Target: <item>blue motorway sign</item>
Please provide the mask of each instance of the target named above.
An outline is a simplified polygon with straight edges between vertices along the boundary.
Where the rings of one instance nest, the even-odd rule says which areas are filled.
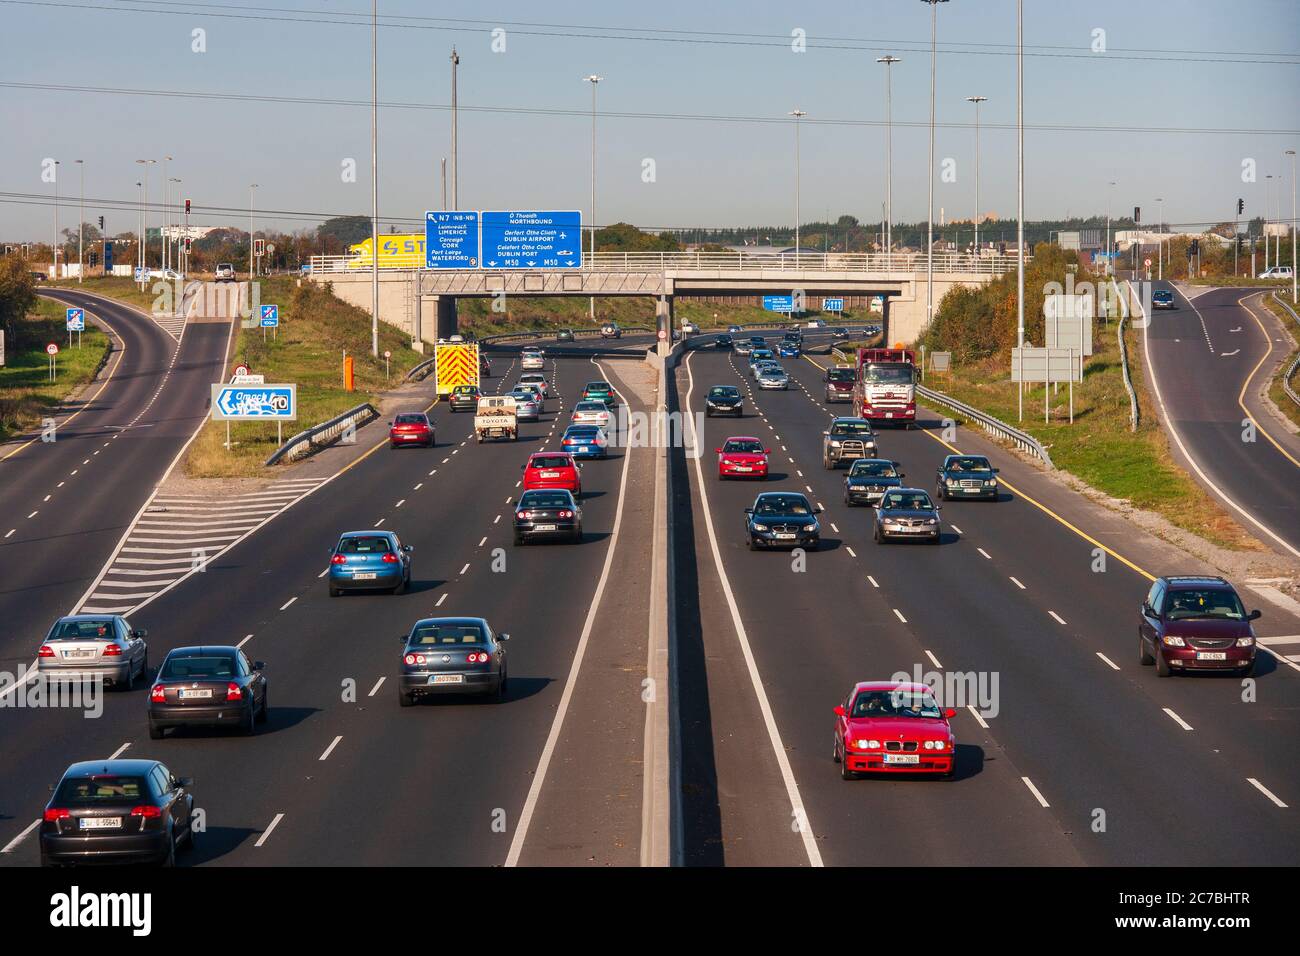
[[[822,311],[839,312],[844,312],[845,299],[840,297],[838,298],[824,298],[822,304]]]
[[[792,295],[765,295],[763,298],[763,308],[769,311],[791,313],[794,308],[794,301]]]
[[[441,268],[456,269],[477,268],[479,264],[479,213],[475,211],[427,211],[426,216],[425,249],[426,268]]]
[[[297,419],[296,384],[255,385],[239,385],[215,383],[211,387],[211,415],[214,420],[237,420],[292,421]]]
[[[491,269],[577,268],[582,265],[581,213],[577,211],[484,211],[482,215],[482,266]]]
[[[104,270],[106,275],[112,273],[113,265],[113,242],[105,240],[103,244],[103,256]]]
[[[70,308],[66,308],[66,327],[67,331],[84,331],[84,311],[80,308]]]
[[[260,308],[260,323],[261,327],[270,328],[278,327],[279,322],[278,313],[278,305],[273,304],[269,305],[262,305]]]

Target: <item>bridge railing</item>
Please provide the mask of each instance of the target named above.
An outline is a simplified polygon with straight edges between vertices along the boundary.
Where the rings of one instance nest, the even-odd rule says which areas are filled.
[[[717,252],[598,252],[586,255],[581,269],[562,271],[608,272],[667,272],[677,270],[717,271],[836,272],[915,276],[927,272],[926,256],[921,253],[793,253],[761,254],[738,250]],[[1000,275],[1015,268],[1015,256],[978,256],[943,252],[934,256],[933,268],[936,274]],[[310,265],[312,275],[365,272],[371,268],[369,256],[312,256]],[[380,264],[381,270],[418,269],[424,265],[420,255],[385,257]],[[485,271],[542,271],[522,268],[507,270],[480,270]]]

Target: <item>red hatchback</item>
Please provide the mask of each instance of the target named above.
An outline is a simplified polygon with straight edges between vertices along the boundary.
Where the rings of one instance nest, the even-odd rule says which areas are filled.
[[[754,477],[766,479],[768,472],[768,451],[760,440],[752,437],[739,436],[726,439],[723,445],[715,450],[718,455],[718,475],[720,479],[732,477]]]
[[[527,463],[523,467],[522,489],[526,491],[536,489],[561,489],[568,490],[576,497],[581,495],[580,465],[568,453],[537,452],[531,455]]]
[[[415,444],[433,448],[435,444],[435,434],[434,427],[425,413],[403,413],[396,415],[390,427],[389,440],[392,448]]]
[[[928,685],[909,682],[881,681],[858,683],[843,702],[833,709],[836,717],[833,758],[841,767],[841,778],[852,779],[860,772],[883,773],[937,773],[951,779],[955,769],[955,740],[948,721],[956,711],[940,708]]]

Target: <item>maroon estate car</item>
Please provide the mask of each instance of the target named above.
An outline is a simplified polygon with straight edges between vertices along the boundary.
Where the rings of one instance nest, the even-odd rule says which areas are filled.
[[[1140,610],[1139,629],[1139,659],[1143,666],[1156,665],[1158,677],[1166,677],[1175,672],[1197,670],[1228,671],[1245,677],[1253,672],[1257,650],[1255,636],[1250,622],[1261,618],[1260,610],[1246,612],[1236,591],[1228,581],[1220,577],[1169,576],[1158,578],[1152,586]]]
[[[836,719],[833,758],[841,766],[841,779],[853,779],[860,773],[936,773],[951,779],[955,770],[955,739],[949,724],[956,710],[941,709],[928,685],[911,682],[877,681],[858,683],[834,711]]]

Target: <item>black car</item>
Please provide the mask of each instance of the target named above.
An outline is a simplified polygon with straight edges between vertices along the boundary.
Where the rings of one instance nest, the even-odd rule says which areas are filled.
[[[862,504],[875,505],[888,489],[901,487],[905,474],[897,470],[900,462],[882,459],[865,458],[855,460],[844,481],[844,503],[851,507]]]
[[[556,337],[557,341],[565,341],[570,342],[574,341],[574,332],[570,329],[562,329],[557,332]]]
[[[508,681],[506,653],[502,642],[509,640],[509,633],[495,633],[487,621],[481,618],[430,618],[417,621],[409,634],[400,636],[403,645],[397,688],[400,707],[412,706],[418,697],[448,693],[472,693],[490,695],[499,700],[504,696]]]
[[[477,404],[481,394],[479,388],[473,385],[462,385],[454,387],[448,398],[449,407],[452,412],[465,411],[473,412],[477,410]]]
[[[522,494],[514,509],[514,545],[520,545],[537,538],[559,537],[576,543],[582,541],[582,511],[570,491],[563,489],[532,489]]]
[[[1165,576],[1156,579],[1142,605],[1139,618],[1139,661],[1144,666],[1155,665],[1159,677],[1196,670],[1228,672],[1240,677],[1252,675],[1256,663],[1257,645],[1251,622],[1262,617],[1259,610],[1246,611],[1234,587],[1223,577]]]
[[[747,544],[751,552],[766,547],[801,547],[811,551],[818,550],[820,542],[820,525],[815,515],[822,511],[821,506],[813,506],[804,494],[795,492],[770,492],[758,495],[752,507],[745,509],[745,524]]]
[[[739,388],[735,386],[712,386],[706,396],[706,417],[711,417],[715,415],[733,415],[737,417],[743,417],[743,399]]]
[[[882,544],[896,538],[922,540],[935,544],[939,544],[941,529],[938,513],[939,506],[935,505],[924,490],[912,488],[897,488],[886,492],[881,498],[874,515],[874,539],[877,544]]]
[[[716,348],[723,350],[728,350],[732,349],[734,345],[734,341],[731,335],[727,334],[720,334],[715,339],[714,343]]]
[[[936,472],[936,496],[941,500],[952,498],[978,498],[997,501],[999,495],[997,475],[1000,470],[993,467],[986,457],[974,455],[947,455]]]
[[[1153,309],[1176,309],[1174,296],[1172,292],[1167,290],[1157,290],[1152,293],[1152,305]]]
[[[147,758],[76,762],[66,770],[44,810],[39,832],[41,866],[69,865],[79,863],[159,863],[172,866],[177,850],[194,846],[193,814],[194,806],[190,779],[175,777],[163,764]]]
[[[162,739],[166,728],[185,726],[234,726],[251,735],[256,732],[256,724],[266,719],[268,711],[267,681],[264,662],[250,663],[242,650],[233,646],[207,646],[177,647],[169,652],[158,672],[151,690],[148,711],[149,732],[151,739]]]

